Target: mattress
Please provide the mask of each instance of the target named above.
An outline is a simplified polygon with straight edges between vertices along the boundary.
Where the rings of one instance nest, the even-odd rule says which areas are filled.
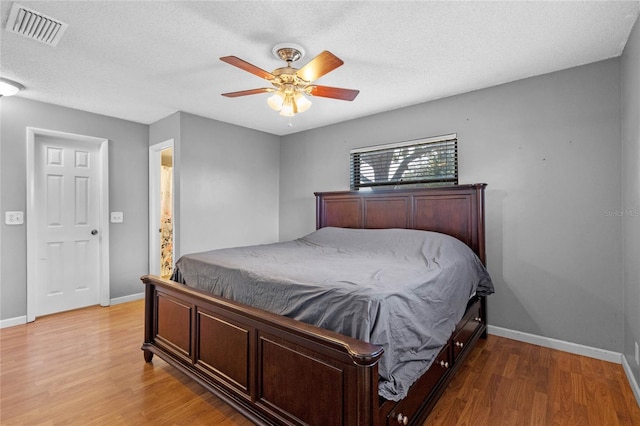
[[[271,244],[214,250],[182,256],[176,264],[175,280],[229,299],[383,346],[384,352],[379,363],[379,395],[389,400],[397,401],[405,397],[409,388],[429,367],[454,330],[463,315],[469,299],[473,294],[488,295],[494,291],[490,276],[482,263],[469,247],[455,238],[435,232],[400,229],[365,230],[326,227],[295,240]]]

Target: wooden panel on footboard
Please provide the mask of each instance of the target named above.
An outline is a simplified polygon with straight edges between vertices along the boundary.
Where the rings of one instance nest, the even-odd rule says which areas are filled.
[[[147,362],[157,355],[220,397],[257,424],[281,424],[292,425],[307,424],[372,425],[377,422],[378,404],[377,386],[378,374],[377,362],[382,354],[382,348],[346,336],[214,296],[171,281],[152,276],[143,276],[142,280],[146,286],[145,341],[142,346]]]

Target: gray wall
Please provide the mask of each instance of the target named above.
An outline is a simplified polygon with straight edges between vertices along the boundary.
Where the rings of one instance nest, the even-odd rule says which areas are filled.
[[[177,254],[194,252],[232,246],[270,243],[278,240],[278,229],[280,146],[280,138],[269,134],[182,112],[150,125],[150,145],[174,138],[175,184],[178,189],[175,199],[177,232]]]
[[[640,21],[637,21],[626,46],[622,58],[622,92],[623,176],[622,184],[623,202],[623,222],[624,272],[625,340],[624,353],[637,381],[640,382],[640,367],[635,361],[635,342],[640,342],[640,198]]]
[[[110,211],[124,211],[124,223],[110,225],[110,297],[115,298],[142,292],[139,277],[148,271],[148,126],[122,120],[14,97],[1,97],[0,120],[2,124],[0,136],[0,176],[0,212],[11,210],[26,211],[26,126],[105,138],[109,139],[109,195]],[[2,219],[1,229],[0,256],[2,260],[0,275],[0,319],[6,319],[26,315],[26,225],[7,227]]]
[[[451,133],[458,134],[460,183],[486,182],[487,249],[488,265],[496,285],[496,294],[489,298],[489,324],[501,327],[619,352],[623,350],[623,279],[622,275],[621,218],[606,213],[621,208],[621,127],[620,60],[614,59],[503,85],[283,137],[281,147],[280,212],[280,238],[286,241],[314,230],[314,191],[349,189],[349,149],[359,147]]]
[[[280,138],[273,135],[181,112],[180,163],[180,246],[183,253],[187,253],[226,247],[276,242],[278,238],[279,179],[280,159]]]

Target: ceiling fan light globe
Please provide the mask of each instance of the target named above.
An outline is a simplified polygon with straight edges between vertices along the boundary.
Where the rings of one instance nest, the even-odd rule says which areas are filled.
[[[282,93],[278,91],[279,92],[275,92],[272,96],[268,98],[267,102],[270,107],[271,108],[276,111],[280,111],[283,107],[284,97]]]
[[[283,116],[288,117],[292,117],[295,115],[294,106],[292,102],[285,102],[282,107],[280,111],[280,115]]]
[[[296,108],[298,113],[300,113],[304,112],[310,108],[312,104],[312,102],[307,99],[301,92],[298,92],[295,97],[294,101],[296,104],[297,108]]]

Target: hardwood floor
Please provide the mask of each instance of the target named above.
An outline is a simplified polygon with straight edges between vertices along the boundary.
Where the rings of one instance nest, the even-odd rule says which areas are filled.
[[[0,390],[0,424],[5,425],[215,425],[251,425],[251,423],[228,406],[155,356],[152,365],[145,363],[140,348],[143,338],[143,300],[106,308],[94,307],[40,318],[29,324],[0,330],[1,377]]]
[[[470,425],[583,425],[587,426],[640,425],[640,410],[621,365],[489,335],[487,340],[481,340],[468,357],[463,368],[454,378],[425,423],[431,426]]]
[[[249,421],[155,356],[152,366],[144,362],[140,347],[143,337],[143,301],[137,301],[107,308],[95,307],[39,318],[36,322],[0,330],[0,425],[252,425]],[[425,423],[432,425],[640,425],[640,411],[621,366],[489,335],[468,357],[466,366],[457,375]]]

